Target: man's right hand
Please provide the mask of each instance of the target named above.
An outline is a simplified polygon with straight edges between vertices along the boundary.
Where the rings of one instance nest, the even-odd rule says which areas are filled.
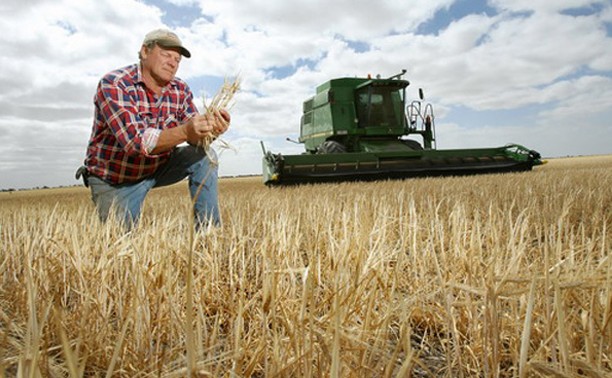
[[[182,125],[184,128],[187,142],[193,145],[196,145],[200,143],[204,137],[211,136],[214,128],[215,122],[213,117],[209,115],[196,115],[188,120],[187,122]]]
[[[208,136],[213,137],[226,131],[229,124],[229,114],[222,110],[221,115],[225,120],[225,122],[216,119],[214,115],[210,114],[202,115],[196,115],[178,127],[163,130],[160,135],[156,146],[150,154],[158,154],[167,151],[184,142],[197,146],[202,142],[204,138]]]

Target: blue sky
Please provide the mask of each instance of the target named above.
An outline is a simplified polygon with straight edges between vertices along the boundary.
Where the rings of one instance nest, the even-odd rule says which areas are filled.
[[[438,148],[469,148],[521,143],[549,157],[612,153],[612,6],[610,1],[570,0],[383,0],[375,2],[363,0],[268,0],[265,4],[255,0],[82,0],[32,1],[6,0],[0,6],[0,25],[4,26],[0,43],[2,68],[0,72],[0,188],[21,188],[78,184],[72,175],[83,159],[93,116],[92,99],[98,79],[109,70],[137,62],[137,53],[145,33],[161,26],[174,29],[194,55],[183,61],[178,75],[189,83],[201,108],[203,96],[213,96],[225,78],[241,75],[242,87],[231,110],[233,118],[232,129],[223,138],[234,149],[221,151],[220,170],[221,175],[256,174],[261,173],[261,140],[271,150],[286,153],[301,153],[302,147],[285,141],[286,136],[297,140],[302,101],[313,95],[316,85],[335,77],[350,77],[377,74],[391,76],[407,68],[408,95],[415,98],[420,86],[435,109]]]

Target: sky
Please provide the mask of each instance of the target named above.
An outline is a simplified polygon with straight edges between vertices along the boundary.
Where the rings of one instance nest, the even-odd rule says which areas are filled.
[[[377,75],[388,77],[407,69],[404,78],[410,81],[406,97],[417,99],[419,87],[434,107],[438,149],[488,147],[518,143],[540,152],[545,157],[612,154],[612,2],[608,0],[274,0],[76,0],[2,0],[0,7],[0,147],[0,189],[77,185],[73,172],[82,164],[93,118],[93,97],[98,81],[106,72],[137,62],[137,54],[145,34],[154,28],[170,28],[178,34],[193,56],[182,61],[177,75],[190,85],[199,108],[218,91],[224,80],[241,79],[241,90],[234,98],[231,129],[221,138],[229,148],[218,145],[220,176],[261,174],[262,142],[267,150],[289,154],[303,152],[303,146],[287,142],[286,138],[298,139],[302,102],[315,94],[316,86],[332,78]]]

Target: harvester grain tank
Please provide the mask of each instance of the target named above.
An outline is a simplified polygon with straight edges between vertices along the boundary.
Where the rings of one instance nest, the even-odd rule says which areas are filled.
[[[297,155],[276,154],[266,150],[263,144],[263,180],[266,185],[275,185],[354,180],[371,180],[428,176],[477,174],[482,173],[528,171],[542,163],[539,153],[517,144],[509,144],[501,147],[469,149],[437,150],[433,105],[424,102],[423,90],[419,90],[419,99],[406,103],[406,92],[409,82],[402,79],[404,71],[400,74],[387,78],[337,78],[324,83],[316,88],[316,94],[304,102],[299,142],[304,144],[305,152]]]

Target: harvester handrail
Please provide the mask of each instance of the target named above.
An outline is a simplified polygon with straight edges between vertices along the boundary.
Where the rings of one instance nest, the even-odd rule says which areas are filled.
[[[433,106],[431,103],[427,103],[425,107],[424,116],[425,120],[429,115],[430,119],[429,117],[431,124],[432,136],[433,148],[436,149],[436,144],[437,139],[436,139],[435,118],[434,113]]]
[[[424,118],[421,114],[421,101],[415,100],[413,100],[407,107],[407,111],[409,120],[411,125],[416,122],[419,117],[423,123],[424,122]],[[413,121],[412,123],[413,119],[414,117],[414,123]]]

